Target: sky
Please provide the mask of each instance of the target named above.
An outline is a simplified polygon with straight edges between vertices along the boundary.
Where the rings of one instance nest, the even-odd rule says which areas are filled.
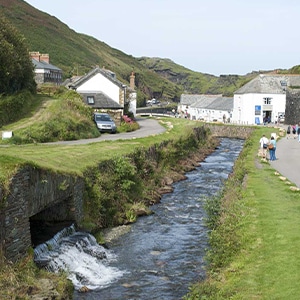
[[[87,0],[25,0],[32,6],[55,17],[72,29],[79,33],[90,35],[114,48],[134,57],[151,57],[168,58],[176,63],[194,71],[218,76],[231,74],[244,75],[253,71],[281,69],[287,69],[300,64],[300,41],[298,33],[300,26],[300,0],[294,0],[285,1],[279,0],[253,0],[249,1],[237,0]]]

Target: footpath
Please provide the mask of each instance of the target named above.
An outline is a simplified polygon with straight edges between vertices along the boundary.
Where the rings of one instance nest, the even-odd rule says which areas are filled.
[[[271,166],[276,170],[283,176],[285,177],[291,182],[295,184],[300,188],[300,144],[298,141],[298,137],[294,138],[293,134],[289,139],[286,137],[282,137],[277,143],[276,151],[276,155],[277,161],[269,161]]]

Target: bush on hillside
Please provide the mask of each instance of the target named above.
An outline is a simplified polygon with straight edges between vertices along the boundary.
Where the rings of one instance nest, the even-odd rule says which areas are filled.
[[[28,90],[35,93],[36,85],[34,78],[34,68],[31,60],[29,56],[29,52],[24,42],[24,37],[2,16],[0,16],[0,39],[1,43],[0,52],[0,94],[6,95],[13,94],[22,90]]]
[[[43,117],[38,121],[27,127],[14,131],[15,135],[9,142],[19,144],[22,143],[39,143],[85,139],[98,137],[100,134],[93,121],[92,120],[92,109],[84,104],[79,94],[73,91],[69,91],[55,99],[53,99],[53,102],[49,108],[44,113]]]
[[[18,120],[26,114],[30,108],[33,102],[33,98],[32,94],[28,91],[24,91],[11,96],[1,96],[0,94],[0,127]]]

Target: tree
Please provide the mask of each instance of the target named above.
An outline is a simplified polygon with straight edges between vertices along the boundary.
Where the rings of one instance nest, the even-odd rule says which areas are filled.
[[[36,86],[34,79],[34,67],[30,58],[28,49],[27,49],[24,36],[19,33],[4,17],[0,15],[0,94],[12,94],[22,90],[29,90],[34,93]]]

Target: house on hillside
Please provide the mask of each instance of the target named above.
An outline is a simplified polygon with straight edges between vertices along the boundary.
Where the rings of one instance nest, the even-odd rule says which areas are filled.
[[[222,95],[212,95],[198,94],[191,95],[187,94],[183,94],[181,97],[180,102],[178,106],[178,111],[181,115],[186,117],[192,120],[201,120],[207,122],[229,122],[232,114],[233,108],[233,98],[227,97],[222,97]]]
[[[124,113],[124,109],[127,105],[129,111],[136,115],[136,101],[135,82],[135,77],[133,71],[130,77],[130,87],[127,86],[116,78],[116,74],[109,70],[102,68],[96,67],[87,74],[67,83],[67,87],[76,91],[81,95],[85,103],[96,111],[111,112],[116,118],[120,118]]]
[[[238,124],[252,125],[257,124],[262,124],[266,119],[272,122],[276,122],[281,115],[284,116],[286,108],[286,91],[288,87],[296,86],[300,86],[300,75],[265,74],[261,74],[243,86],[234,93],[234,100],[233,107],[232,122]]]
[[[38,52],[30,52],[31,59],[34,66],[35,78],[35,82],[38,84],[49,83],[53,83],[57,85],[61,85],[62,81],[62,76],[63,74],[61,69],[51,64],[50,65],[49,54],[41,54]]]

